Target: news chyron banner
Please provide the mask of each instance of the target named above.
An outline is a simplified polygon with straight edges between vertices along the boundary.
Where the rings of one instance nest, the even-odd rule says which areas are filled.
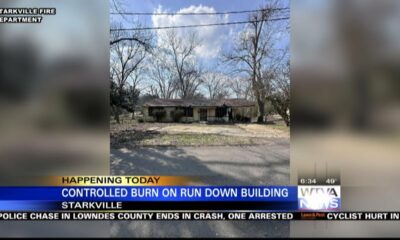
[[[399,213],[358,213],[340,212],[341,204],[341,193],[340,185],[265,186],[202,186],[197,184],[202,180],[194,177],[174,176],[61,176],[42,179],[42,185],[34,186],[6,186],[0,187],[0,220],[5,221],[26,220],[30,221],[37,220],[379,220],[398,220]]]
[[[102,177],[96,176],[71,176],[69,177],[54,177],[46,181],[46,186],[22,187],[2,187],[0,191],[0,199],[2,203],[0,207],[2,211],[74,211],[78,210],[93,211],[115,211],[158,210],[162,211],[169,210],[257,210],[284,211],[292,211],[297,209],[297,187],[293,186],[203,186],[189,185],[198,179],[187,177],[161,176],[106,176]]]

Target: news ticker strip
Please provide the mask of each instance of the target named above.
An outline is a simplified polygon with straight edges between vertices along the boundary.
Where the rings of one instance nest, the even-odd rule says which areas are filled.
[[[93,220],[97,221],[102,220],[108,221],[113,220],[127,220],[144,221],[151,220],[172,221],[176,220],[203,221],[213,220],[224,221],[246,220],[251,221],[329,221],[400,221],[400,212],[277,212],[247,211],[242,212],[238,211],[225,211],[221,212],[203,211],[176,211],[160,212],[156,211],[146,212],[142,211],[138,212],[128,212],[124,211],[118,212],[94,212],[76,211],[74,212],[0,212],[0,221],[55,221],[60,220],[64,221],[68,220],[73,221],[88,221]]]

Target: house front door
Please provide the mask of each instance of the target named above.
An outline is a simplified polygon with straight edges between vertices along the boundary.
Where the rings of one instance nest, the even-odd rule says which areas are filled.
[[[200,114],[200,121],[207,121],[207,109],[200,109],[199,116]]]

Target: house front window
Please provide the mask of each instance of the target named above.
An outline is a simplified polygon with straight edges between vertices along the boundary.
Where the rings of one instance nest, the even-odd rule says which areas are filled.
[[[193,117],[193,108],[191,107],[178,107],[175,109],[180,110],[185,114],[182,116],[189,117]]]
[[[191,107],[186,107],[185,110],[185,116],[188,117],[193,117],[193,108]]]
[[[227,107],[216,107],[215,113],[216,111],[216,117],[218,118],[222,118],[226,116],[227,112]]]

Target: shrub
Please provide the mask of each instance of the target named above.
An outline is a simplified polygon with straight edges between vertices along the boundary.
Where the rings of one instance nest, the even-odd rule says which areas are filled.
[[[171,112],[171,116],[174,122],[179,122],[180,120],[184,115],[184,111],[180,109],[178,109],[176,110]]]
[[[234,121],[241,122],[246,122],[246,123],[251,121],[251,120],[250,118],[246,116],[242,116],[241,114],[236,114],[234,119],[236,120]]]
[[[166,115],[166,111],[163,109],[157,110],[159,109],[153,111],[153,115],[156,119],[156,121],[160,122]]]
[[[235,121],[241,122],[242,120],[242,115],[240,114],[236,114],[234,120],[235,118]]]
[[[248,121],[249,123],[251,119],[248,117],[242,117],[242,122],[248,123]]]
[[[139,123],[143,123],[144,121],[145,120],[141,117],[139,117],[138,120]]]

